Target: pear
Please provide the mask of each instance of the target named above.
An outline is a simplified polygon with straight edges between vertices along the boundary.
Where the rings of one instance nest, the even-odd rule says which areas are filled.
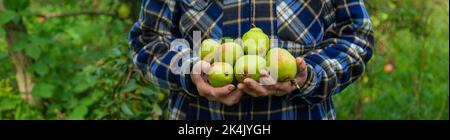
[[[210,70],[208,73],[208,80],[211,86],[216,87],[222,87],[226,85],[231,84],[233,81],[233,69],[232,65],[227,63],[221,62],[215,62],[211,65]]]
[[[202,40],[201,46],[199,50],[199,54],[202,60],[204,60],[210,62],[213,60],[214,56],[215,53],[217,49],[220,45],[220,43],[212,39],[207,39],[203,41]]]
[[[244,82],[242,81],[246,78],[251,78],[257,81],[259,81],[260,77],[260,70],[262,70],[266,68],[266,60],[262,57],[258,55],[244,55],[243,57],[239,58],[236,62],[234,69],[235,77],[236,78],[238,82]]]
[[[119,17],[124,19],[129,18],[129,17],[131,13],[131,9],[129,5],[125,4],[121,4],[119,7],[118,11],[118,15]]]
[[[245,54],[252,55],[250,54],[255,54],[263,56],[267,54],[266,53],[270,48],[270,40],[268,36],[263,31],[263,30],[257,27],[254,27],[244,34],[242,38],[244,49]]]
[[[219,47],[216,52],[216,62],[225,62],[229,64],[234,65],[234,61],[235,63],[237,59],[244,55],[242,48],[240,45],[234,42],[226,42],[219,46]]]
[[[266,58],[268,67],[269,74],[273,77],[277,79],[277,81],[286,81],[294,79],[297,73],[297,66],[295,57],[290,54],[287,50],[280,48],[272,48],[267,54]]]

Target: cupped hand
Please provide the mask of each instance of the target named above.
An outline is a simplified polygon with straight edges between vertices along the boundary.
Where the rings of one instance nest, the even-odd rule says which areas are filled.
[[[233,105],[239,102],[241,97],[243,93],[242,89],[237,88],[233,85],[232,84],[226,85],[222,87],[214,87],[209,84],[207,80],[208,78],[207,73],[208,73],[211,66],[208,62],[204,61],[200,61],[196,63],[195,63],[192,70],[191,79],[196,86],[197,89],[200,96],[204,97],[210,101],[217,101],[229,106]]]
[[[298,88],[294,85],[292,81],[280,82],[276,81],[267,71],[263,70],[260,73],[261,76],[260,81],[265,83],[264,85],[259,82],[254,80],[255,79],[248,78],[244,79],[243,83],[238,84],[238,89],[241,89],[246,93],[252,96],[253,97],[261,97],[274,95],[275,96],[283,96],[291,93]],[[294,77],[295,82],[297,82],[300,87],[303,86],[306,80],[307,76],[307,68],[306,63],[303,58],[299,57],[296,58],[297,66],[297,74],[295,78]]]

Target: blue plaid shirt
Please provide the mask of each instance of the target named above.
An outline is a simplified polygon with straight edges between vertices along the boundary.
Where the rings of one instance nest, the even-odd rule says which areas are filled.
[[[133,59],[138,68],[146,72],[148,80],[161,87],[170,89],[171,93],[169,104],[169,119],[198,119],[229,120],[233,119],[246,120],[274,120],[315,119],[322,120],[335,119],[335,114],[332,97],[343,90],[350,84],[356,81],[363,73],[366,65],[372,55],[374,42],[372,25],[363,0],[142,0],[142,8],[139,21],[134,24],[129,35],[129,41],[133,54]],[[231,106],[227,106],[218,102],[213,102],[199,96],[188,74],[177,74],[172,72],[169,67],[171,59],[191,53],[185,49],[170,49],[170,43],[175,39],[180,38],[187,39],[192,47],[193,31],[201,31],[202,39],[209,38],[218,39],[222,37],[240,37],[251,28],[253,24],[260,28],[272,38],[280,40],[276,43],[291,52],[295,57],[304,57],[307,64],[308,73],[305,85],[302,89],[281,97],[257,97],[243,96],[238,104]],[[187,62],[194,63],[199,57],[192,56]]]

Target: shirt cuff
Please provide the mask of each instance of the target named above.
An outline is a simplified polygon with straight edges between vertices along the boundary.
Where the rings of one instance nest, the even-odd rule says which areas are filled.
[[[297,98],[303,98],[311,94],[315,88],[317,84],[318,78],[315,73],[313,66],[309,64],[307,64],[307,75],[306,80],[301,88],[294,91],[290,94],[288,96],[289,100],[293,100]]]
[[[199,94],[195,84],[193,82],[191,78],[190,72],[191,74],[193,66],[196,62],[197,62],[199,58],[198,57],[194,57],[188,60],[188,62],[190,64],[184,65],[188,68],[181,68],[184,70],[181,77],[180,78],[181,87],[184,91],[185,92],[189,95],[193,97],[198,97]]]

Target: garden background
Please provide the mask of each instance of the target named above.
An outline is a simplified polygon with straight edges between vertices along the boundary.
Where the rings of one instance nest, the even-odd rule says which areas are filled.
[[[133,22],[137,20],[140,7],[140,0],[0,0],[0,119],[36,119],[40,120],[69,119],[142,119],[156,120],[167,118],[167,91],[154,86],[143,80],[142,73],[136,71],[129,57],[129,50],[127,42],[127,34]],[[367,70],[362,78],[334,97],[338,119],[402,120],[419,119],[449,119],[449,4],[448,0],[365,0],[375,28],[376,43],[374,56],[367,66]]]

